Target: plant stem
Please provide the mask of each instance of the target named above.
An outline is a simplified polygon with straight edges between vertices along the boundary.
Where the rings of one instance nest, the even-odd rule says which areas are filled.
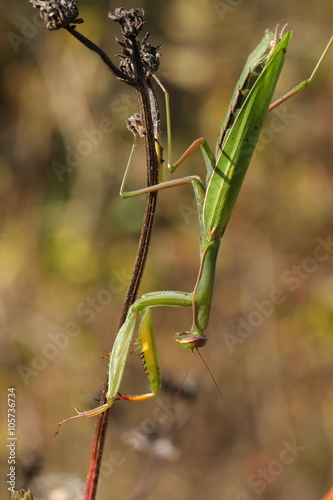
[[[137,40],[132,37],[136,78],[124,77],[124,73],[114,66],[112,62],[102,50],[72,27],[66,29],[87,47],[97,53],[110,70],[114,73],[117,78],[135,87],[139,103],[143,125],[146,132],[144,137],[146,153],[147,179],[147,185],[150,186],[158,183],[159,161],[156,151],[152,113],[148,91],[148,85],[141,59]],[[147,194],[145,212],[134,266],[124,303],[120,321],[118,331],[126,318],[129,307],[135,301],[143,273],[149,250],[149,244],[153,226],[157,197],[157,192],[151,192]],[[95,500],[107,428],[107,423],[110,409],[98,416],[87,476],[84,500]],[[105,404],[106,398],[108,376],[106,378],[100,403]]]
[[[115,66],[112,61],[103,50],[82,34],[78,32],[75,26],[67,26],[65,29],[78,40],[89,49],[98,54],[111,72],[116,76],[116,78],[128,84],[133,86],[136,84],[136,80],[126,75]]]

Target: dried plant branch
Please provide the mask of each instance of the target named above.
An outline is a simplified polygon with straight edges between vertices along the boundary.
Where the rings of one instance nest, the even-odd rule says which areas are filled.
[[[79,12],[76,0],[29,0],[35,8],[38,8],[47,28],[51,31],[64,28],[86,47],[94,52],[99,56],[116,78],[134,87],[139,101],[141,121],[145,131],[144,135],[146,154],[147,176],[147,185],[150,186],[158,183],[159,161],[156,154],[153,118],[156,114],[156,109],[152,110],[151,105],[151,97],[152,85],[150,79],[150,74],[159,68],[157,47],[153,47],[147,42],[147,34],[140,43],[137,37],[144,25],[144,9],[132,9],[128,11],[122,8],[116,8],[114,14],[109,14],[110,19],[119,23],[123,39],[119,42],[122,48],[120,68],[115,65],[103,50],[75,29],[77,24],[82,24],[83,20],[78,18]],[[125,319],[129,308],[136,298],[143,273],[148,253],[154,218],[157,196],[157,192],[149,192],[146,198],[146,207],[133,271],[127,292],[119,325],[119,329]],[[109,409],[98,416],[87,477],[84,500],[94,500],[96,496],[97,486],[105,441]],[[106,378],[100,404],[105,402],[108,378]]]

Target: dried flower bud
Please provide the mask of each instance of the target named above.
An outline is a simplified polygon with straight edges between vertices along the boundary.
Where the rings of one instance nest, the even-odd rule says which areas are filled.
[[[40,16],[44,21],[48,30],[52,31],[60,28],[67,27],[71,23],[82,23],[83,19],[76,19],[79,14],[78,4],[77,6],[78,0],[28,0],[32,3],[34,8],[40,9]]]
[[[120,24],[121,30],[122,35],[126,38],[131,36],[136,37],[143,27],[145,23],[144,20],[144,10],[139,8],[131,9],[128,11],[123,8],[116,8],[113,14],[109,13],[108,16],[111,20]]]
[[[135,114],[126,119],[126,125],[128,129],[132,132],[134,136],[138,135],[139,137],[143,138],[146,134],[142,121],[142,116],[138,113]]]
[[[144,65],[147,71],[155,73],[159,69],[160,63],[159,58],[161,54],[157,51],[161,46],[154,47],[149,43],[147,41],[149,34],[148,32],[143,39],[141,43],[140,55]]]
[[[119,65],[119,67],[120,71],[121,71],[129,77],[131,78],[135,77],[135,72],[133,63],[131,58],[130,57],[126,57],[121,55],[121,61]]]
[[[148,32],[143,38],[142,42],[138,41],[140,56],[143,68],[144,68],[145,76],[148,77],[159,69],[160,61],[159,63],[160,54],[158,50],[160,46],[155,47],[150,44],[147,41],[149,34]],[[129,77],[135,77],[135,72],[133,60],[134,55],[132,41],[125,37],[123,41],[116,40],[122,46],[122,54],[120,54],[121,60],[119,67],[119,69]]]

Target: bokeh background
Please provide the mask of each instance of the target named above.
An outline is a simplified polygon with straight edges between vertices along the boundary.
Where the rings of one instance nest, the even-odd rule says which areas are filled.
[[[119,402],[113,406],[98,495],[98,500],[150,498],[182,500],[320,499],[333,483],[333,351],[332,328],[333,315],[332,114],[333,82],[332,49],[312,85],[267,119],[258,147],[221,247],[207,345],[202,351],[222,393],[222,398],[196,353],[181,396],[172,401],[190,363],[191,354],[175,345],[171,333],[190,327],[191,311],[154,309],[163,388],[157,400],[134,404]],[[50,33],[42,25],[37,13],[26,0],[7,0],[0,5],[1,199],[0,257],[1,321],[1,487],[6,495],[7,387],[17,388],[17,487],[32,487],[37,500],[81,499],[95,425],[93,418],[66,423],[57,438],[53,437],[57,422],[74,414],[74,405],[84,410],[95,406],[104,381],[107,361],[101,358],[111,349],[135,256],[144,208],[144,198],[121,201],[117,194],[133,140],[123,121],[137,110],[134,93],[109,73],[100,60],[63,30]],[[121,7],[144,7],[151,44],[162,44],[160,76],[171,95],[174,159],[197,137],[205,136],[213,147],[230,96],[249,52],[258,44],[265,30],[287,22],[294,33],[276,95],[283,94],[309,75],[332,33],[332,2],[252,0],[180,0],[125,2]],[[141,293],[161,289],[192,291],[198,267],[198,225],[190,186],[160,192],[155,227]],[[86,22],[77,28],[112,56],[120,51],[114,40],[119,28],[105,17],[115,3],[81,1],[79,14]],[[121,390],[124,394],[146,391],[147,383],[137,354],[130,356]],[[137,147],[127,187],[133,189],[145,184],[144,149]],[[199,152],[181,168],[183,173],[205,173]]]

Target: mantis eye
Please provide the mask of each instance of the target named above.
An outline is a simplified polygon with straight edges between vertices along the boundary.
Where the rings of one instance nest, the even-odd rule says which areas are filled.
[[[197,334],[190,331],[186,331],[182,332],[179,332],[174,334],[173,338],[185,348],[198,348],[204,346],[208,340],[206,336],[202,334],[202,335]]]

